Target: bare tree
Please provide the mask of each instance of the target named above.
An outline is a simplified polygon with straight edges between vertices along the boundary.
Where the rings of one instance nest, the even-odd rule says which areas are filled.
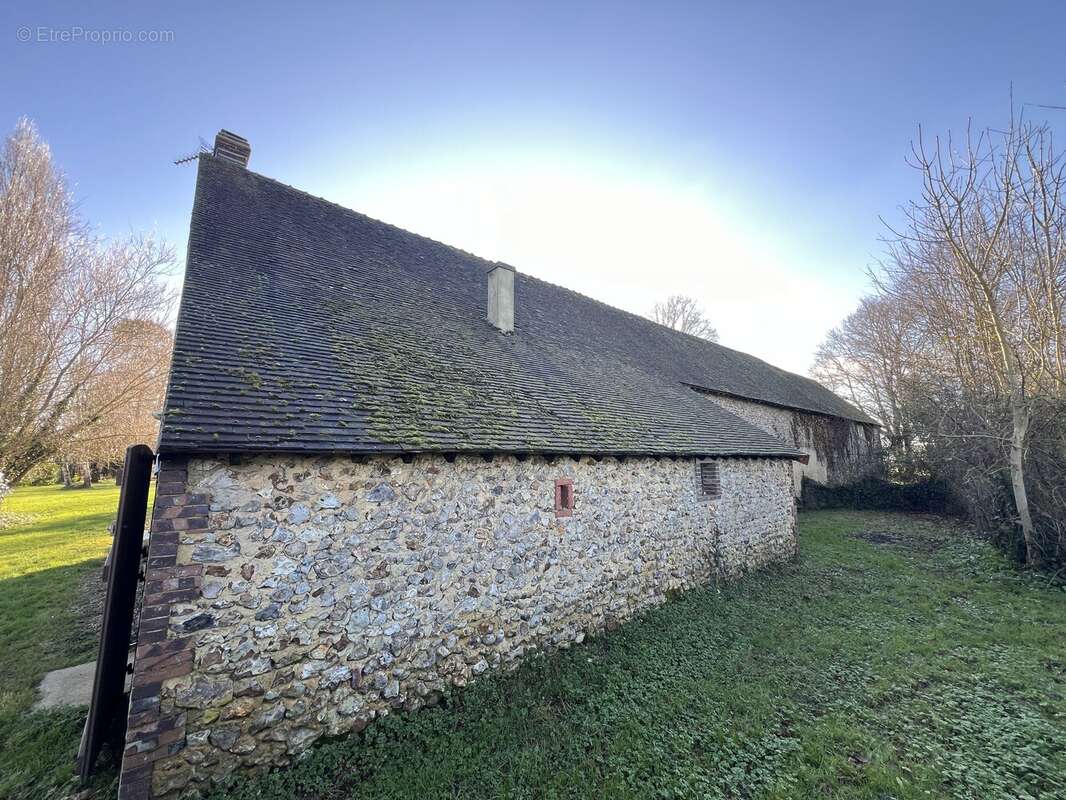
[[[173,261],[170,249],[145,236],[110,244],[88,235],[72,203],[63,178],[53,166],[49,149],[40,139],[32,123],[22,119],[0,153],[0,469],[15,483],[39,462],[59,454],[159,377],[157,366],[142,370],[116,367],[141,348],[151,348],[159,327],[168,318],[171,298],[162,276]]]
[[[655,304],[652,311],[651,318],[656,322],[676,330],[714,342],[719,340],[718,334],[703,310],[693,298],[681,295],[672,295],[663,302]]]
[[[1014,501],[1030,564],[1040,560],[1026,488],[1026,454],[1033,402],[1041,391],[1062,391],[1064,374],[1061,312],[1066,278],[1063,242],[1065,232],[1062,188],[1066,185],[1061,160],[1055,155],[1047,128],[1014,124],[1007,132],[969,135],[958,149],[951,140],[927,143],[920,137],[913,149],[914,164],[923,178],[922,198],[907,209],[908,225],[895,240],[884,287],[889,294],[919,312],[930,336],[949,360],[960,386],[975,398],[991,393],[1003,397],[1009,410],[1008,463]]]
[[[1066,555],[1066,497],[1058,487],[1066,480],[1062,444],[1066,439],[1066,198],[1066,166],[1046,127],[1015,121],[1007,131],[968,134],[963,141],[917,139],[912,160],[922,179],[921,198],[906,207],[906,224],[890,239],[890,254],[875,278],[875,292],[821,347],[814,371],[883,421],[890,435],[921,444],[939,473],[964,490],[990,523],[1008,513],[1020,529],[1027,564]],[[1010,476],[1004,504],[1000,505],[1001,475]]]
[[[909,306],[884,297],[867,297],[861,301],[858,309],[847,318],[841,326],[831,330],[817,352],[811,375],[847,398],[880,421],[889,443],[889,453],[897,458],[910,459],[914,441],[913,423],[910,417],[909,395],[914,389],[926,352],[922,332]]]
[[[72,404],[67,423],[74,432],[64,443],[62,453],[64,462],[82,465],[83,483],[91,473],[90,464],[119,462],[129,444],[141,443],[155,447],[159,423],[154,414],[163,407],[165,387],[172,346],[172,336],[168,328],[153,322],[138,320],[121,323],[115,327],[116,344],[115,351],[105,368],[85,389],[82,395]]]

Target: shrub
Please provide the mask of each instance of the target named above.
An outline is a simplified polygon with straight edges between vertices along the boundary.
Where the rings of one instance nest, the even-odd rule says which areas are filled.
[[[54,485],[62,482],[59,465],[54,462],[43,462],[32,469],[20,483],[24,485],[41,486]]]
[[[840,486],[828,486],[807,478],[803,481],[800,503],[803,508],[810,510],[848,508],[867,510],[892,511],[956,515],[962,511],[945,483],[937,480],[928,480],[909,483],[896,483],[871,477],[856,482]]]

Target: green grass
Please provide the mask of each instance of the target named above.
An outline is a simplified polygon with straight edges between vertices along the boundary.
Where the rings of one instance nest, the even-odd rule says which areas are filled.
[[[35,686],[46,672],[95,659],[97,639],[80,614],[81,588],[99,568],[112,539],[106,529],[117,512],[118,488],[110,483],[89,489],[65,490],[56,486],[18,488],[4,502],[0,515],[17,517],[21,523],[0,528],[0,797],[18,798],[63,795],[69,788],[85,713],[85,707],[61,711],[31,712]]]
[[[219,793],[230,800],[338,798],[799,798],[1066,798],[1066,592],[1041,577],[1018,573],[986,544],[922,518],[840,512],[801,514],[801,557],[719,589],[694,590],[611,633],[554,655],[535,657],[513,673],[489,676],[448,696],[439,708],[389,717],[359,735],[323,743],[296,766]],[[111,538],[105,532],[118,500],[114,486],[90,490],[18,489],[3,512],[38,515],[29,523],[0,533],[0,797],[43,798],[68,794],[84,708],[58,713],[28,713],[33,687],[45,671],[92,658],[96,647],[79,620],[77,590],[89,570],[96,570]],[[852,534],[870,531],[887,534],[873,541]]]
[[[321,744],[293,768],[219,791],[228,800],[312,798],[926,798],[1065,798],[1066,789],[1066,593],[1043,578],[1018,574],[987,545],[939,523],[899,516],[824,511],[801,516],[801,558],[721,589],[694,590],[614,632],[552,656],[534,658],[512,674],[490,676],[448,696],[440,708],[386,718],[362,734]],[[879,544],[852,536],[862,530],[888,533]]]

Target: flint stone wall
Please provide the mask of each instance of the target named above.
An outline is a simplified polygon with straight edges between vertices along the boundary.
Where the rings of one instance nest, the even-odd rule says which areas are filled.
[[[767,432],[795,446],[808,456],[808,464],[793,462],[794,494],[800,497],[803,479],[807,478],[828,486],[844,485],[879,472],[881,467],[879,443],[874,426],[840,418],[832,418],[724,396],[711,394],[710,398],[725,409]]]
[[[384,457],[360,464],[345,458],[256,458],[237,464],[214,460],[189,460],[186,486],[160,482],[154,525],[177,573],[157,624],[155,642],[138,647],[131,724],[120,792],[124,797],[159,796],[198,790],[238,769],[256,771],[288,763],[321,736],[360,730],[376,716],[433,702],[445,685],[461,685],[491,669],[513,666],[532,649],[565,647],[663,601],[668,592],[705,583],[715,575],[734,576],[797,552],[791,465],[786,460],[719,459],[721,499],[708,501],[699,494],[694,459],[580,459],[455,458],[419,456],[411,463]],[[576,504],[572,517],[555,518],[554,481],[572,477]],[[165,465],[169,474],[181,474],[181,462]]]

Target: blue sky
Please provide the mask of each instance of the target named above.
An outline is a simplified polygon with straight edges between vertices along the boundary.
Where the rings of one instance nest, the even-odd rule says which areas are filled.
[[[725,343],[802,373],[824,333],[850,311],[866,284],[865,270],[882,251],[879,215],[891,219],[919,187],[904,159],[919,124],[933,132],[1006,122],[1011,83],[1016,103],[1066,104],[1065,3],[1035,2],[1013,9],[999,2],[807,3],[348,3],[307,8],[298,4],[137,4],[9,3],[0,12],[0,122],[8,131],[22,114],[34,119],[75,189],[85,215],[107,236],[154,228],[184,255],[195,168],[171,163],[224,126],[252,140],[252,169],[319,195],[640,313],[671,292],[691,293],[710,311]],[[168,31],[161,43],[91,41],[102,31]],[[1026,113],[1048,117],[1061,129],[1066,113],[1033,109]]]

